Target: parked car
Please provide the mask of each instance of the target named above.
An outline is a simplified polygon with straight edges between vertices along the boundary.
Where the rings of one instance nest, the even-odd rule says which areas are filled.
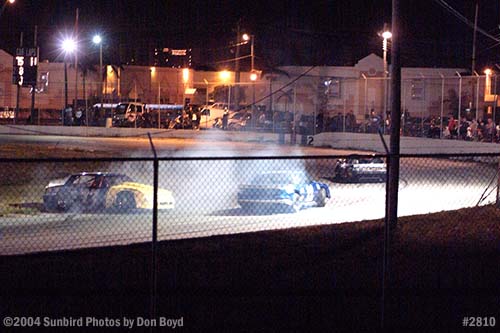
[[[230,114],[234,114],[234,106],[228,107],[228,103],[214,103],[214,104],[201,107],[200,129],[201,128],[205,129],[218,128],[222,127],[222,119],[226,110]]]
[[[149,185],[133,182],[131,178],[122,174],[96,172],[92,173],[83,172],[81,173],[73,174],[63,179],[58,179],[50,181],[46,187],[43,197],[44,207],[46,211],[82,211],[108,209],[113,209],[121,211],[129,211],[137,208],[144,209],[153,209],[153,187]],[[171,191],[164,189],[158,189],[158,209],[173,209],[175,202]]]
[[[323,207],[326,205],[327,198],[330,198],[329,185],[315,181],[306,173],[302,171],[289,171],[281,170],[261,173],[254,177],[250,184],[241,186],[238,193],[238,203],[242,208],[247,209],[258,206],[279,206],[287,208],[295,213],[303,208],[314,206]]]
[[[234,131],[238,131],[245,130],[249,125],[250,127],[251,119],[251,113],[247,111],[239,111],[241,112],[236,112],[232,114],[229,116],[228,125],[228,130]]]
[[[338,159],[335,169],[335,178],[344,181],[360,182],[363,181],[386,181],[386,171],[387,169],[386,164],[383,159],[378,157],[368,158],[355,158]]]

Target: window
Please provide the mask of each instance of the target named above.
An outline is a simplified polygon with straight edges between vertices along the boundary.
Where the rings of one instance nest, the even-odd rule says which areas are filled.
[[[421,100],[419,99],[424,99],[425,93],[425,84],[424,80],[420,79],[413,79],[411,82],[411,98],[414,99]]]
[[[335,78],[329,78],[323,81],[326,88],[325,94],[329,97],[334,98],[340,98],[341,96],[341,84],[339,79]]]

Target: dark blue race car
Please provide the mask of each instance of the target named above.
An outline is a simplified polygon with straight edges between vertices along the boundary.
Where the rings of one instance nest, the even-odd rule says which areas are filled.
[[[304,171],[271,171],[256,175],[250,183],[251,184],[241,186],[238,193],[238,203],[242,208],[247,209],[258,206],[279,206],[287,208],[293,212],[297,212],[303,208],[315,206],[318,207],[324,207],[328,198],[330,198],[330,191],[327,184],[315,181]]]

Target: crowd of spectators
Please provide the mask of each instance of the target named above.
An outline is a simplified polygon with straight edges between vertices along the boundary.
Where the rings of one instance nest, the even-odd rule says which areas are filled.
[[[460,119],[456,119],[451,113],[441,119],[440,117],[432,116],[424,119],[420,118],[411,118],[408,113],[404,113],[401,123],[401,134],[404,136],[413,136],[433,138],[452,139],[460,139],[466,141],[491,142],[500,143],[500,123],[495,123],[491,117],[483,119],[467,119],[464,115]],[[372,109],[365,117],[364,121],[357,121],[352,110],[347,113],[339,113],[335,116],[326,120],[320,115],[316,118],[316,133],[323,132],[343,132],[376,133],[381,132],[386,134],[390,134],[390,117],[386,115],[385,119],[379,114]]]

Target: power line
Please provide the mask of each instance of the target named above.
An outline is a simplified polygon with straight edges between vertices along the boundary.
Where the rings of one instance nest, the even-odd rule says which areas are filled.
[[[474,22],[472,22],[459,12],[448,4],[446,1],[442,0],[434,0],[434,2],[435,2],[449,12],[456,17],[461,21],[471,28],[474,29]],[[477,26],[476,30],[480,33],[489,38],[499,43],[500,43],[500,39],[492,35],[483,29]]]

